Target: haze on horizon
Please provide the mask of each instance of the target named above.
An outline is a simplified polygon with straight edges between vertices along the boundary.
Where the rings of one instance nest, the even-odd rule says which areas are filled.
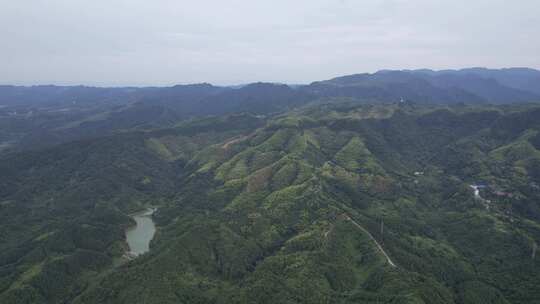
[[[225,85],[260,81],[302,83],[348,74],[386,69],[403,69],[426,68],[439,69],[481,66],[493,68],[521,66],[540,69],[540,38],[540,2],[533,0],[514,2],[501,0],[453,1],[413,0],[372,0],[364,1],[342,0],[254,1],[240,0],[220,1],[200,0],[195,2],[166,0],[154,1],[106,1],[54,0],[18,1],[0,0],[0,34],[2,41],[0,52],[0,84],[79,84],[109,86],[130,85],[163,85],[204,82]]]

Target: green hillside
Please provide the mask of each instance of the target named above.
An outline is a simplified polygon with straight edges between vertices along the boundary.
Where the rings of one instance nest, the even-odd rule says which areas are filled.
[[[540,108],[533,106],[422,106],[408,103],[368,105],[336,103],[309,105],[267,118],[244,115],[223,116],[188,121],[168,129],[126,132],[100,138],[59,145],[47,150],[5,156],[0,162],[2,177],[0,184],[0,303],[19,303],[540,303],[540,259],[533,254],[540,238]],[[159,207],[154,217],[158,229],[148,253],[129,261],[122,257],[126,246],[123,231],[133,220],[126,214],[149,205]],[[486,184],[475,198],[471,184]]]

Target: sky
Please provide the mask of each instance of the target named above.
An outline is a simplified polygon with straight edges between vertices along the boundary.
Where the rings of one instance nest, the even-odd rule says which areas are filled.
[[[534,0],[311,0],[198,0],[194,1],[172,0],[0,0],[0,84],[39,84],[117,86],[154,86],[207,82],[219,85],[230,85],[261,81],[299,84],[350,74],[389,69],[489,67],[528,67],[540,69],[540,1]]]

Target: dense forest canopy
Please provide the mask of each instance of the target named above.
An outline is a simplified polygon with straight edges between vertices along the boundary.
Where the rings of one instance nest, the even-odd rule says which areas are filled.
[[[204,84],[164,88],[0,87],[0,303],[461,303],[538,303],[540,296],[540,258],[536,252],[540,238],[540,112],[539,71],[518,69],[498,70],[468,69],[456,71],[405,70],[352,75],[300,86],[260,83],[237,87],[220,87]],[[147,252],[135,258],[127,256],[126,230],[136,224],[130,214],[151,206],[157,208],[152,218],[158,228]]]

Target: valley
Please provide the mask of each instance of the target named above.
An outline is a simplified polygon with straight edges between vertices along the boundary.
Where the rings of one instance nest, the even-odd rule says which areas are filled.
[[[291,1],[56,1],[3,1],[0,5],[0,290],[0,304],[540,304],[540,32],[540,0],[503,1],[303,0]]]
[[[72,299],[77,303],[132,303],[144,298],[147,303],[206,302],[218,303],[283,302],[302,294],[302,302],[311,303],[319,299],[330,302],[423,301],[433,303],[473,303],[479,297],[504,299],[510,303],[526,303],[537,297],[538,261],[530,258],[540,237],[537,173],[540,157],[534,135],[540,127],[537,119],[540,109],[532,105],[498,106],[426,106],[410,104],[353,105],[348,102],[310,105],[264,118],[249,114],[232,114],[185,121],[172,127],[124,132],[99,138],[63,144],[45,150],[4,156],[1,166],[3,174],[1,215],[3,222],[1,300],[58,303]],[[481,205],[466,180],[483,180],[495,189],[512,189],[512,197],[499,190],[489,192],[492,208]],[[128,247],[132,258],[120,263],[115,262],[125,254]],[[14,229],[23,221],[33,224],[23,231]],[[520,273],[519,283],[509,278],[508,273]],[[150,204],[160,207],[139,213]]]
[[[531,303],[539,297],[540,265],[535,253],[540,237],[540,107],[533,102],[488,103],[467,97],[468,103],[452,100],[444,104],[435,101],[445,96],[440,89],[426,91],[426,81],[432,86],[441,75],[429,80],[415,72],[384,72],[349,76],[292,88],[284,85],[260,83],[234,88],[194,85],[147,89],[83,89],[106,98],[100,105],[80,98],[68,107],[81,88],[65,90],[48,89],[55,103],[40,112],[30,101],[14,115],[0,116],[2,143],[8,143],[0,153],[0,303],[157,303]],[[22,106],[4,102],[3,114]],[[39,88],[19,89],[30,94]]]

